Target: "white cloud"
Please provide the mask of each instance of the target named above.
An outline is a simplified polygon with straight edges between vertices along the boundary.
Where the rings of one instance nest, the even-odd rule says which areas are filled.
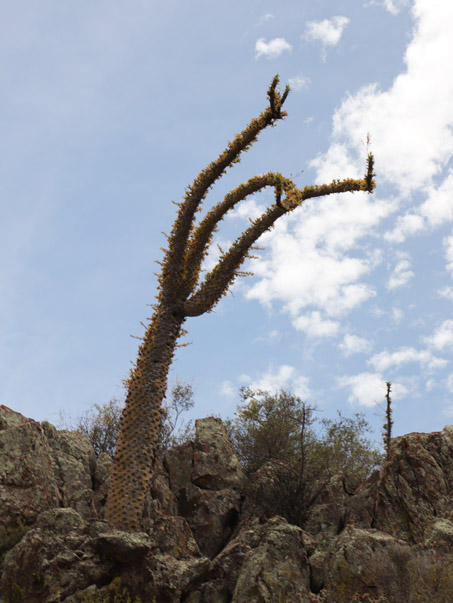
[[[253,342],[256,343],[266,343],[270,345],[277,343],[281,340],[282,336],[279,330],[276,329],[271,331],[265,336],[260,336],[254,339]]]
[[[347,400],[352,404],[357,403],[362,406],[371,407],[381,403],[385,400],[385,395],[387,390],[386,383],[380,374],[376,373],[370,373],[366,372],[351,376],[344,376],[337,378],[338,387],[351,390]],[[397,400],[405,397],[409,391],[407,387],[400,383],[392,383],[392,400]]]
[[[384,5],[387,10],[392,14],[395,15],[399,13],[403,8],[408,6],[410,2],[408,1],[410,0],[384,0]]]
[[[387,283],[387,289],[395,289],[403,286],[407,284],[414,275],[414,271],[410,270],[411,264],[407,257],[407,253],[400,260],[395,267],[390,278]]]
[[[451,198],[453,186],[453,174],[437,187],[433,187],[433,179],[441,175],[453,152],[453,72],[445,67],[446,57],[453,56],[453,38],[450,25],[453,19],[453,3],[428,0],[414,0],[413,10],[416,26],[405,55],[406,71],[396,77],[391,87],[381,92],[377,84],[369,84],[344,100],[334,117],[333,144],[346,144],[349,152],[355,157],[362,153],[364,133],[369,132],[373,135],[373,151],[375,155],[379,181],[387,180],[406,193],[429,189],[429,200],[415,213],[426,217],[431,224],[453,217]],[[411,229],[415,224],[407,222]]]
[[[280,365],[279,367],[271,366],[266,373],[260,374],[257,378],[253,379],[246,377],[249,381],[248,386],[254,389],[259,389],[271,392],[276,392],[282,389],[290,390],[296,395],[305,400],[310,396],[309,379],[306,377],[298,375],[295,367],[288,365]],[[242,375],[242,382],[246,381]]]
[[[429,188],[429,193],[428,197],[420,207],[419,210],[420,214],[424,219],[427,226],[437,226],[448,221],[453,221],[453,169],[451,169],[448,175],[439,187],[433,187]],[[453,123],[453,111],[448,128],[452,131]],[[453,152],[450,148],[450,157],[453,156]],[[452,101],[453,99],[453,83],[452,85]],[[453,136],[450,141],[453,143]]]
[[[222,383],[220,391],[221,395],[227,398],[231,399],[237,396],[237,392],[233,385],[231,381],[227,380]]]
[[[367,4],[372,5],[382,5],[387,11],[396,16],[403,8],[409,5],[409,0],[372,0]]]
[[[403,313],[401,309],[396,307],[395,307],[393,308],[392,309],[392,320],[397,324],[400,322],[403,317]]]
[[[230,218],[249,219],[254,220],[262,215],[266,208],[264,205],[257,202],[256,198],[251,198],[243,201],[236,205],[233,211],[227,213],[227,217]]]
[[[296,329],[303,331],[311,338],[320,338],[336,336],[340,327],[340,323],[336,321],[328,320],[322,318],[320,312],[314,311],[307,315],[303,315],[293,320],[293,324]]]
[[[256,41],[255,48],[256,53],[255,58],[259,58],[264,55],[268,59],[273,59],[279,57],[282,53],[286,51],[291,52],[293,47],[283,38],[275,38],[266,43],[265,38],[261,38]]]
[[[270,13],[266,13],[261,17],[260,18],[258,22],[258,25],[261,25],[274,19],[274,15]]]
[[[327,152],[311,160],[309,165],[317,170],[317,182],[329,182],[336,178],[343,178],[344,174],[348,174],[352,177],[357,178],[361,177],[364,171],[365,161],[362,165],[358,166],[349,153],[347,145],[339,142],[335,142],[329,148]]]
[[[447,378],[446,381],[446,386],[449,392],[453,394],[453,373],[450,373]]]
[[[380,374],[364,372],[353,376],[341,376],[337,380],[339,387],[350,390],[350,394],[347,399],[351,404],[356,402],[363,406],[372,407],[384,400],[386,392],[386,385]],[[400,397],[402,397],[402,393],[400,388]]]
[[[400,243],[404,241],[407,235],[412,235],[420,231],[425,229],[425,223],[423,217],[418,214],[405,214],[407,215],[397,217],[397,222],[395,228],[391,231],[385,234],[386,239],[393,242]]]
[[[425,382],[425,391],[428,392],[432,391],[436,386],[436,382],[434,379],[430,379]]]
[[[296,91],[304,89],[308,87],[311,81],[308,77],[300,75],[296,76],[295,76],[288,79],[288,83],[291,89],[292,90]]]
[[[367,255],[362,252],[359,257],[354,257],[348,253],[381,219],[391,211],[390,205],[376,200],[371,201],[369,195],[358,193],[323,198],[322,202],[310,201],[278,223],[274,229],[262,238],[267,251],[259,261],[254,262],[252,269],[257,279],[246,294],[249,299],[257,299],[266,306],[281,300],[285,309],[295,321],[302,313],[302,317],[296,327],[314,332],[316,324],[322,322],[320,312],[324,319],[345,315],[375,295],[375,290],[368,284],[359,281],[380,262],[380,254],[373,252]],[[306,309],[311,307],[316,313],[309,320],[306,315]],[[329,330],[336,331],[337,327],[331,324]]]
[[[404,364],[412,362],[418,362],[428,369],[432,370],[445,367],[448,361],[436,357],[428,350],[417,350],[412,347],[402,347],[393,353],[386,350],[374,355],[368,362],[376,371],[384,372],[392,368],[399,367]]]
[[[357,335],[346,334],[344,337],[343,342],[339,344],[339,348],[346,357],[347,357],[353,354],[370,352],[371,347],[371,343],[367,339],[356,336]]]
[[[438,226],[445,222],[453,221],[453,170],[451,170],[439,187],[429,186],[426,187],[425,201],[419,207],[411,209],[410,213],[398,217],[395,228],[384,236],[389,241],[400,243],[404,241],[406,237],[417,233],[417,232]]]
[[[451,286],[445,286],[437,291],[438,294],[452,301],[453,301],[453,287]]]
[[[447,264],[446,266],[448,270],[452,272],[452,276],[453,274],[453,231],[450,236],[445,238],[443,242],[445,249],[445,255],[447,260]],[[452,206],[453,204],[453,197],[452,199]]]
[[[321,41],[324,46],[334,46],[338,44],[341,38],[344,29],[350,21],[346,16],[335,16],[330,19],[326,19],[321,21],[309,21],[306,25],[306,31],[304,37],[309,40],[314,40]]]
[[[444,321],[434,332],[433,335],[425,338],[425,342],[432,347],[438,350],[443,350],[444,348],[453,347],[453,320],[449,319]]]

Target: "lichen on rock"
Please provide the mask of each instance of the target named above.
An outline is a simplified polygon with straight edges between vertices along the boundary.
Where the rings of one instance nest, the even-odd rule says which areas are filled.
[[[155,478],[146,496],[144,532],[134,534],[110,529],[102,517],[112,460],[104,454],[96,458],[88,441],[78,434],[57,430],[49,424],[40,424],[3,406],[0,411],[0,603],[110,603],[116,600],[133,603],[228,603],[301,602],[350,603],[354,596],[391,602],[427,600],[450,601],[453,583],[453,426],[433,434],[409,434],[393,440],[390,452],[380,471],[352,487],[336,475],[326,483],[302,528],[291,524],[281,517],[266,517],[246,493],[244,478],[222,421],[212,417],[197,421],[195,440],[171,450],[154,466]],[[264,489],[279,465],[271,462],[257,477]]]

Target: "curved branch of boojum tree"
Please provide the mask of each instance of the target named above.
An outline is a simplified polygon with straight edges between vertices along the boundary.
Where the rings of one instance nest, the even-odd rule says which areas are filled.
[[[289,211],[301,204],[303,200],[335,193],[362,190],[372,193],[375,186],[374,175],[374,156],[370,153],[367,158],[367,172],[362,180],[345,179],[340,181],[335,180],[328,185],[320,185],[305,187],[302,191],[297,189],[293,181],[284,177],[279,173],[270,172],[266,174],[249,179],[247,183],[242,184],[225,196],[223,201],[215,205],[208,213],[191,235],[188,244],[188,250],[186,254],[184,271],[186,282],[185,292],[189,295],[197,284],[202,262],[207,254],[209,245],[216,228],[227,212],[249,196],[269,186],[274,186],[277,206]],[[281,196],[285,190],[287,199],[282,203]]]
[[[283,178],[279,173],[268,172],[269,173],[251,178],[244,184],[239,185],[237,188],[227,194],[222,201],[217,204],[211,209],[193,232],[188,242],[188,248],[185,260],[185,266],[184,271],[186,282],[185,290],[188,295],[192,293],[198,282],[202,263],[207,254],[210,243],[219,223],[228,212],[233,209],[236,205],[250,196],[269,186],[273,186],[277,188],[283,182],[289,189],[295,186],[291,180]]]
[[[319,185],[306,187],[302,190],[295,188],[292,182],[287,179],[283,180],[280,174],[271,174],[277,180],[274,184],[278,196],[281,189],[286,189],[286,198],[270,208],[243,233],[223,256],[213,270],[207,274],[204,281],[196,292],[184,303],[183,310],[184,315],[188,317],[197,316],[210,311],[227,291],[237,275],[237,272],[248,255],[250,249],[261,235],[271,227],[278,218],[302,204],[305,199],[329,195],[337,193],[373,190],[372,172],[373,166],[368,159],[367,173],[363,179],[355,179],[335,180],[327,185]],[[371,181],[367,180],[371,172]]]
[[[183,310],[184,315],[188,317],[198,316],[211,310],[226,292],[234,280],[238,270],[246,258],[249,250],[260,236],[273,225],[276,219],[282,216],[286,212],[283,208],[273,205],[240,236],[211,272],[207,274],[205,280],[197,291],[184,303]]]
[[[167,261],[162,274],[162,284],[171,289],[175,289],[175,274],[180,275],[184,257],[185,248],[192,229],[196,212],[211,186],[222,176],[226,169],[238,162],[242,153],[248,150],[257,139],[260,132],[277,121],[282,119],[288,114],[281,110],[289,92],[289,87],[286,87],[282,96],[276,89],[279,82],[279,78],[276,74],[268,90],[269,106],[262,112],[258,118],[253,119],[243,131],[234,138],[216,160],[208,165],[197,177],[188,189],[183,202],[179,206],[178,214],[168,241]]]

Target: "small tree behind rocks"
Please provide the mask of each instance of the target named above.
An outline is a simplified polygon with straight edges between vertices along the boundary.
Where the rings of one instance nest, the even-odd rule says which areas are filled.
[[[353,418],[344,417],[339,411],[337,418],[318,421],[314,415],[317,409],[284,389],[275,394],[263,391],[246,388],[240,391],[244,404],[238,408],[231,432],[236,452],[245,470],[250,476],[248,493],[269,517],[279,514],[295,525],[303,526],[311,509],[333,476],[340,473],[350,484],[356,485],[368,476],[383,460],[373,441],[366,436],[370,428],[362,413],[356,413]],[[260,473],[268,467],[270,461],[273,468],[271,479],[262,480]]]
[[[114,456],[120,425],[121,416],[124,405],[119,399],[115,398],[104,404],[94,404],[92,408],[79,417],[74,429],[86,436],[93,446],[96,456],[104,452],[112,457]]]
[[[182,422],[177,428],[181,415],[194,407],[194,392],[192,387],[189,383],[177,380],[175,384],[171,389],[171,394],[169,399],[164,400],[163,409],[164,411],[162,421],[160,444],[161,450],[164,451],[180,444],[190,439],[194,439],[194,425],[192,419],[186,423]]]
[[[317,408],[309,406],[299,398],[283,390],[273,394],[264,390],[248,388],[240,388],[240,395],[243,404],[237,408],[236,419],[232,423],[231,435],[238,456],[246,472],[253,473],[271,459],[283,460],[289,462],[305,457],[315,440],[315,435],[312,428],[314,421],[313,413]]]

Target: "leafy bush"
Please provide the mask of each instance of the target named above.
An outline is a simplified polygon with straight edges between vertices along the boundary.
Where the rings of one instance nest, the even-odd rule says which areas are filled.
[[[250,475],[255,474],[255,478],[249,481],[248,492],[268,517],[279,514],[295,525],[303,526],[310,510],[332,477],[340,472],[350,483],[357,484],[368,476],[383,460],[372,440],[366,437],[370,427],[361,413],[356,413],[353,418],[343,417],[339,411],[336,420],[328,419],[317,421],[314,415],[316,408],[309,406],[298,397],[284,390],[274,394],[260,390],[241,388],[242,405],[237,408],[236,417],[231,426],[231,434],[235,450],[246,472]],[[268,466],[269,479],[262,479],[262,472],[257,471],[270,461],[274,462]]]
[[[190,410],[194,405],[194,394],[192,386],[188,383],[177,380],[175,384],[171,389],[170,399],[164,401],[163,408],[164,413],[161,430],[161,438],[160,442],[161,450],[166,450],[194,438],[194,429],[193,420],[185,424],[183,423],[177,428],[181,414]]]
[[[123,405],[118,399],[114,398],[104,405],[94,404],[92,409],[83,414],[78,420],[75,430],[81,433],[89,439],[93,446],[96,456],[98,456],[103,451],[113,458],[120,429],[120,423]]]
[[[291,465],[296,464],[300,472],[318,470],[333,475],[341,471],[356,475],[358,479],[365,479],[383,460],[374,442],[365,435],[372,431],[362,413],[355,413],[354,418],[344,417],[339,410],[337,419],[323,419],[319,421],[314,417],[317,407],[308,405],[298,397],[284,390],[274,394],[264,391],[241,387],[240,394],[243,404],[236,410],[236,417],[231,426],[231,434],[236,452],[245,470],[249,473],[253,473],[271,459],[284,461]]]

